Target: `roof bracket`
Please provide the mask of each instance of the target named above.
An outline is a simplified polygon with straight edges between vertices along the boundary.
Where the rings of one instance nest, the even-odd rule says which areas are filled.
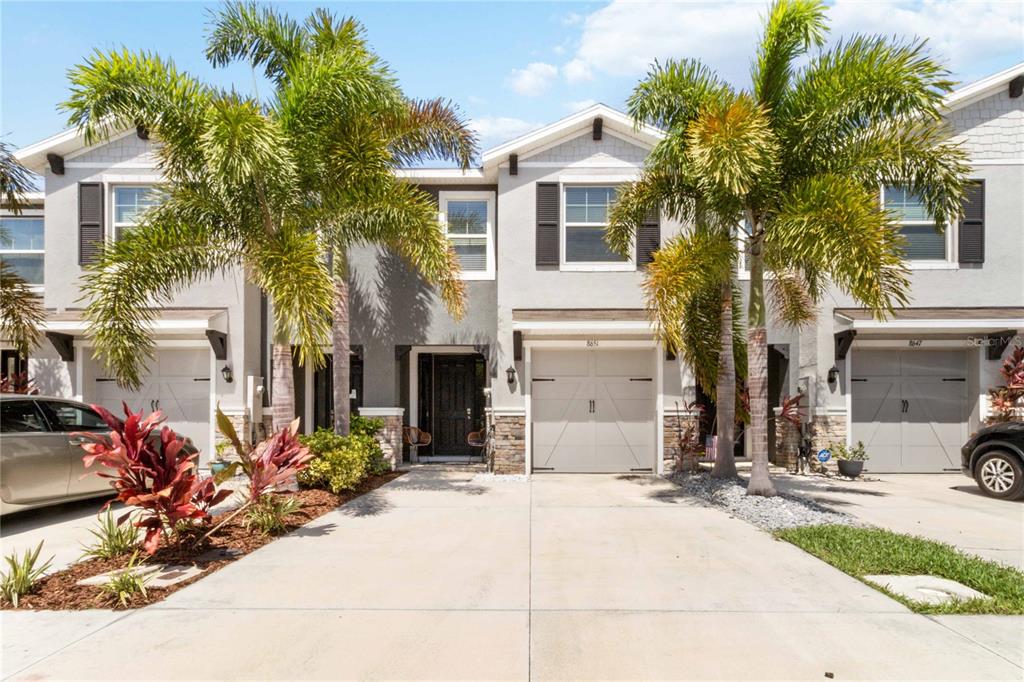
[[[1024,92],[1024,74],[1014,77],[1009,83],[1009,98],[1019,98]]]
[[[401,360],[405,356],[409,355],[411,351],[411,345],[404,344],[400,345],[396,344],[394,348],[395,352],[395,360]]]
[[[46,339],[47,338],[53,346],[62,360],[66,362],[74,362],[74,349],[73,342],[74,338],[72,335],[50,331],[45,332]]]
[[[509,173],[512,177],[518,175],[518,154],[513,153],[509,155]]]
[[[593,121],[593,141],[602,141],[603,123],[603,119],[600,117],[595,117]]]
[[[835,345],[835,361],[844,361],[858,331],[850,329],[834,333]]]
[[[227,334],[216,330],[208,329],[205,333],[212,348],[216,359],[222,361],[227,360],[227,345],[226,347]]]
[[[55,153],[48,153],[46,156],[51,172],[57,175],[64,175],[65,171],[65,166],[64,157]]]
[[[136,126],[136,134],[139,139],[144,140],[149,140],[149,132],[145,125],[141,125]]]
[[[986,348],[986,358],[989,360],[1000,360],[1007,347],[1016,335],[1016,330],[1008,330],[990,334],[986,336],[987,343]]]

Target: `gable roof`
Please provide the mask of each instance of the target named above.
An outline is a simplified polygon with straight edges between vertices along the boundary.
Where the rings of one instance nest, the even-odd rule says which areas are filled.
[[[954,91],[947,96],[944,103],[947,111],[955,111],[994,94],[1006,88],[1011,81],[1020,76],[1024,76],[1024,61],[1009,68],[969,84]]]
[[[482,165],[486,168],[507,160],[508,154],[515,153],[522,157],[546,147],[554,142],[571,137],[590,129],[595,118],[601,118],[605,129],[648,146],[653,146],[665,136],[660,129],[644,124],[635,128],[632,119],[626,114],[603,104],[598,103],[561,119],[553,123],[486,150],[482,156]]]

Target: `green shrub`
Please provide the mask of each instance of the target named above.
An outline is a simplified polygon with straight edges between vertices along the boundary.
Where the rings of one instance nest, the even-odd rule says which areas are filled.
[[[281,495],[267,494],[262,497],[247,510],[244,521],[245,528],[254,529],[265,535],[273,535],[286,531],[285,518],[301,509],[303,503],[297,498],[290,495]]]
[[[17,555],[13,552],[5,557],[9,570],[0,576],[0,596],[9,601],[17,609],[20,596],[30,593],[34,589],[36,581],[44,574],[51,564],[53,556],[41,566],[36,566],[43,544],[41,540],[35,550],[27,550],[21,560],[17,560]]]
[[[383,427],[384,423],[382,419],[365,417],[357,415],[352,415],[350,422],[350,434],[355,435],[375,436]]]
[[[109,509],[105,515],[98,517],[98,527],[89,531],[97,541],[89,546],[83,545],[83,557],[107,559],[113,557],[128,554],[136,549],[139,539],[139,532],[129,519],[119,525]]]
[[[124,569],[113,574],[108,581],[100,586],[101,593],[110,599],[115,600],[123,607],[127,607],[137,593],[144,598],[148,597],[145,585],[149,577],[136,572],[138,552],[135,552]]]
[[[373,435],[379,428],[379,420],[369,420],[357,417],[353,421],[353,433],[349,436],[340,436],[327,429],[321,429],[300,439],[315,456],[308,466],[298,474],[299,483],[303,486],[325,488],[336,494],[354,488],[367,476],[382,473],[390,469],[379,444]]]

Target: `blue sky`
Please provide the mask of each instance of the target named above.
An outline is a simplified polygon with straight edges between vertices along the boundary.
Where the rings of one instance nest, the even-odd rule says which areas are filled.
[[[480,133],[485,148],[559,118],[596,100],[619,108],[652,58],[700,57],[736,83],[743,86],[764,3],[648,3],[617,1],[608,3],[555,2],[366,2],[276,3],[280,9],[300,18],[317,6],[327,6],[340,15],[353,15],[365,24],[371,44],[394,67],[407,94],[414,97],[446,96],[459,104]],[[202,79],[251,91],[254,80],[247,66],[213,70],[202,57],[207,13],[216,3],[186,2],[0,2],[0,6],[0,135],[16,147],[36,141],[64,129],[67,119],[56,107],[68,95],[66,70],[95,49],[125,48],[156,51]],[[838,0],[831,13],[834,36],[858,32],[928,37],[935,52],[947,61],[957,78],[966,83],[1024,60],[1024,2],[917,2]]]

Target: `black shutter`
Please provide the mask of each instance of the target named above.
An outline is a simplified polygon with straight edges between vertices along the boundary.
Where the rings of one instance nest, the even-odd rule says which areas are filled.
[[[103,183],[79,183],[79,265],[86,265],[96,262],[100,255],[104,241],[103,208]]]
[[[651,263],[653,259],[653,254],[660,246],[661,239],[659,213],[656,208],[648,213],[637,234],[637,265],[645,265]]]
[[[560,264],[559,231],[559,218],[560,208],[558,183],[536,183],[536,266],[556,266]]]
[[[959,228],[958,262],[962,263],[980,264],[984,262],[985,248],[984,212],[985,204],[985,191],[983,181],[975,181],[967,185],[962,209],[963,215]]]

